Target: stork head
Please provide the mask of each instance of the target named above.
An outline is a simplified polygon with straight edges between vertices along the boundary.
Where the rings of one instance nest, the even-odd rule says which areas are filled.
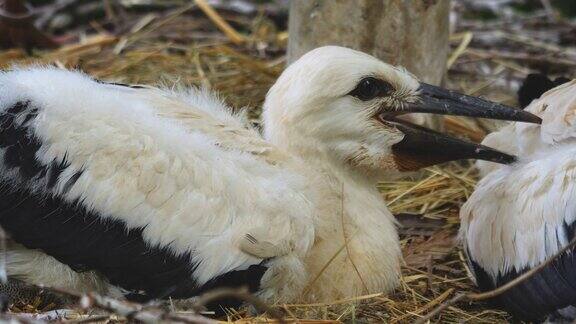
[[[532,125],[515,124],[514,126],[518,135],[520,152],[532,153],[529,149],[535,150],[536,147],[543,146],[552,146],[563,143],[575,141],[576,135],[576,96],[573,95],[576,88],[576,80],[571,80],[546,92],[539,98],[533,101],[525,110],[542,118],[542,123],[540,127]]]
[[[288,67],[269,91],[264,107],[265,136],[268,140],[296,154],[313,159],[325,159],[333,163],[377,174],[391,170],[410,171],[438,163],[461,159],[479,159],[502,163],[514,162],[513,156],[480,145],[462,141],[410,123],[400,118],[403,114],[416,113],[425,113],[468,116],[538,123],[541,119],[527,112],[477,98],[460,94],[421,82],[407,71],[387,64],[367,54],[342,47],[328,46],[312,50]]]

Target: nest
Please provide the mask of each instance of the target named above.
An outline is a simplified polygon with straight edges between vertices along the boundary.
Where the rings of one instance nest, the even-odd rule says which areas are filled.
[[[91,22],[90,35],[54,50],[36,52],[31,56],[20,50],[0,51],[0,69],[15,65],[46,64],[82,70],[98,78],[125,83],[173,86],[201,86],[217,91],[233,107],[245,107],[257,124],[261,104],[268,89],[283,70],[287,35],[277,31],[272,22],[262,14],[248,19],[241,17],[225,17],[245,29],[241,35],[218,22],[218,18],[196,15],[190,16],[190,12],[199,9],[188,6],[174,9],[164,14],[133,14],[127,23],[132,28],[119,35],[110,34],[95,22]],[[375,294],[327,303],[304,305],[279,305],[288,320],[294,319],[301,323],[330,323],[344,321],[406,323],[415,321],[458,293],[474,291],[474,285],[456,237],[459,224],[458,210],[473,190],[478,176],[470,163],[451,163],[423,170],[412,178],[380,183],[379,188],[401,225],[401,243],[405,259],[401,285],[394,294]],[[486,26],[467,26],[451,36],[452,52],[449,61],[448,86],[469,94],[484,95],[496,101],[514,104],[513,88],[517,87],[518,81],[529,72],[521,63],[530,58],[511,54],[507,51],[486,50],[481,37],[476,44],[472,41],[475,29],[485,33]],[[492,323],[510,321],[508,314],[481,302],[459,302],[446,309],[432,320],[446,323],[459,322]],[[445,118],[447,132],[478,141],[490,130],[498,126],[469,119]],[[242,323],[257,321],[279,322],[264,316],[251,318],[246,309],[229,310],[227,321]],[[122,316],[94,315],[84,310],[64,315],[63,320],[122,320]],[[13,305],[11,311],[31,313],[48,311],[37,307],[41,302],[36,297],[27,305]],[[557,48],[542,48],[541,44],[517,37],[515,42],[534,49],[556,52]]]

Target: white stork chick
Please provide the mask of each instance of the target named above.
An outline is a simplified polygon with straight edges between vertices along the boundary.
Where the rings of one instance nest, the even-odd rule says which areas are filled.
[[[307,54],[288,68],[268,93],[264,107],[264,139],[241,118],[209,94],[192,90],[186,93],[102,83],[80,73],[48,68],[18,69],[0,74],[0,224],[21,247],[11,251],[8,274],[30,283],[61,286],[71,289],[99,289],[136,298],[188,298],[213,287],[246,285],[268,301],[327,301],[361,294],[391,290],[398,284],[400,251],[395,222],[374,184],[386,174],[462,158],[479,158],[502,163],[512,162],[515,157],[475,144],[463,142],[396,119],[397,115],[413,112],[438,113],[538,122],[536,117],[522,111],[423,84],[407,72],[384,63],[368,55],[341,47],[322,47]]]
[[[515,164],[482,170],[484,178],[479,182],[474,192],[461,210],[461,237],[478,285],[482,290],[489,290],[504,284],[551,257],[574,237],[576,228],[576,142],[576,79],[549,91],[533,102],[525,109],[543,119],[541,126],[513,123],[490,135],[484,142],[500,149],[505,149],[519,155],[521,159]],[[555,311],[576,304],[576,259],[572,251],[565,254],[537,274],[497,298],[495,301],[521,320],[538,320]]]

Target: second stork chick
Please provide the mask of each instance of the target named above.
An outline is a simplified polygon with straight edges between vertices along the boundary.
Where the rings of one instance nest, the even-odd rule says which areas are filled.
[[[461,237],[478,285],[483,290],[490,290],[505,284],[551,257],[570,242],[576,233],[576,79],[544,93],[542,97],[533,101],[525,110],[542,117],[542,126],[513,123],[489,135],[484,142],[492,146],[517,153],[521,158],[518,162],[509,166],[495,166],[479,165],[483,178],[461,210]],[[526,320],[540,320],[551,313],[576,304],[576,258],[573,250],[561,256],[540,272],[496,298],[496,302],[518,318]],[[526,79],[527,88],[537,91],[543,83],[534,78]]]
[[[368,293],[392,290],[399,283],[400,248],[394,220],[374,184],[391,172],[408,171],[449,160],[476,158],[502,163],[514,162],[513,156],[424,129],[396,118],[407,113],[449,114],[534,122],[540,119],[526,112],[425,84],[406,71],[384,63],[366,54],[340,47],[324,47],[309,52],[285,70],[267,94],[263,112],[264,138],[210,94],[194,91],[183,93],[102,83],[80,73],[47,68],[23,69],[0,73],[0,224],[22,248],[10,250],[8,274],[30,283],[61,286],[73,289],[97,289],[137,298],[187,298],[219,286],[248,286],[268,301],[328,301]]]

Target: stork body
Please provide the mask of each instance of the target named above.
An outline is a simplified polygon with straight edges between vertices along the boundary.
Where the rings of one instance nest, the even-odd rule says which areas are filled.
[[[576,81],[571,81],[545,93],[541,98],[534,101],[525,109],[543,118],[542,126],[513,123],[487,137],[485,144],[518,154],[521,158],[518,163],[508,166],[486,168],[485,164],[480,165],[483,178],[478,184],[475,191],[461,210],[461,236],[478,284],[483,290],[489,290],[504,284],[545,261],[571,241],[576,233],[576,152]],[[576,258],[572,250],[560,257],[542,271],[497,298],[498,302],[514,315],[526,320],[538,320],[551,313],[576,304]]]
[[[256,289],[266,268],[276,269],[270,265],[261,265],[269,255],[259,256],[244,253],[240,247],[249,234],[278,246],[300,251],[298,256],[290,254],[271,262],[286,267],[295,267],[293,280],[304,281],[300,276],[306,272],[302,258],[312,245],[315,233],[313,199],[316,178],[296,161],[265,142],[218,101],[202,93],[175,94],[153,89],[134,89],[121,86],[100,84],[81,74],[51,69],[13,71],[3,76],[2,93],[16,94],[24,97],[3,98],[2,130],[4,163],[3,168],[2,226],[18,241],[23,241],[27,248],[43,250],[75,271],[94,270],[112,284],[133,291],[144,291],[151,297],[188,295],[221,275],[226,285],[237,276],[245,276],[238,283],[254,282]],[[60,283],[66,286],[84,285],[85,281],[53,271],[53,277],[46,278],[46,267],[23,265],[30,259],[38,260],[38,253],[17,249],[9,260],[8,273],[32,283]],[[29,273],[13,273],[24,266]],[[75,96],[60,96],[72,89]],[[385,215],[380,218],[391,222],[391,216]],[[399,259],[392,254],[387,260]],[[20,235],[32,240],[19,240]],[[48,268],[52,260],[45,258]],[[176,292],[164,291],[176,287]]]
[[[264,109],[264,137],[209,93],[194,90],[179,92],[102,83],[80,73],[46,68],[16,70],[0,74],[0,223],[18,245],[10,247],[8,274],[32,283],[117,294],[139,299],[191,297],[216,286],[247,286],[270,302],[300,300],[325,301],[392,289],[398,284],[400,248],[393,218],[375,187],[376,182],[388,173],[415,169],[421,166],[461,158],[481,158],[503,163],[514,159],[507,154],[431,132],[395,119],[396,115],[411,111],[470,115],[537,122],[535,116],[500,105],[420,84],[412,75],[365,54],[339,47],[324,47],[311,52],[287,69],[268,93]],[[419,143],[433,139],[435,145],[445,144],[449,151],[434,155],[419,151]],[[431,159],[419,159],[423,153]]]

